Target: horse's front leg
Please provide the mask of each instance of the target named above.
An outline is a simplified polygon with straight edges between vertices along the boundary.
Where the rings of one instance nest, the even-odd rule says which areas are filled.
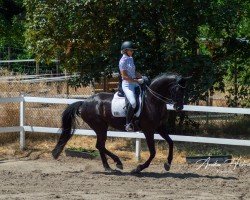
[[[149,133],[145,134],[144,132],[146,138],[148,149],[149,147],[150,155],[147,161],[143,164],[138,165],[136,169],[132,170],[132,173],[139,173],[144,169],[148,167],[155,156],[156,153],[155,148],[154,135],[153,133]]]
[[[166,126],[164,126],[160,127],[157,131],[157,133],[161,135],[163,139],[165,139],[167,142],[169,146],[169,151],[167,159],[167,161],[168,162],[164,163],[164,167],[166,171],[169,171],[170,169],[173,158],[173,142],[171,138],[169,137],[168,132]]]

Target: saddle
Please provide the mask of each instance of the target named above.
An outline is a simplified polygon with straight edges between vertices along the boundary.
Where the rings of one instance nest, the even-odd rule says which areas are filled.
[[[111,103],[111,107],[112,115],[115,117],[126,117],[126,111],[129,103],[122,89],[122,80],[121,75],[118,76],[119,80],[118,91],[115,93]],[[150,85],[150,79],[144,76],[142,78],[144,79],[144,83],[145,84],[141,85],[135,89],[136,99],[136,101],[135,116],[139,118],[143,105],[144,94],[146,89],[146,85]]]
[[[114,96],[111,103],[111,107],[112,115],[115,117],[126,117],[126,111],[129,104],[129,102],[125,95],[123,91],[117,91],[114,95]],[[138,117],[139,117],[142,109],[142,92],[141,87],[138,87],[135,89],[136,101],[135,116]]]

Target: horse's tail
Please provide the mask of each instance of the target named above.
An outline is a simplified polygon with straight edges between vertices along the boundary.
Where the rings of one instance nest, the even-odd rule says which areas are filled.
[[[75,130],[76,124],[76,117],[80,115],[80,108],[83,104],[84,102],[82,101],[78,101],[80,102],[76,102],[68,106],[64,111],[62,115],[62,132],[59,139],[57,144],[53,150],[52,153],[52,157],[53,155],[54,159],[57,159],[61,153],[64,147],[68,141],[72,136]]]

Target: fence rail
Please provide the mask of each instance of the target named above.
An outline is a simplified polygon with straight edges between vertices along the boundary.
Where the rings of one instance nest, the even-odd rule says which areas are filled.
[[[57,81],[55,82],[63,81],[67,80],[73,77],[77,77],[74,75],[69,76],[61,75],[63,76],[51,77],[40,77],[42,76],[33,78],[29,77],[26,77],[26,79],[21,80],[21,77],[20,80],[16,80],[10,79],[11,80],[6,79],[0,80],[1,83],[32,83],[49,82],[53,82]]]
[[[15,103],[19,102],[20,106],[20,126],[14,127],[0,127],[0,133],[15,132],[20,132],[20,148],[23,149],[25,148],[25,132],[34,132],[51,133],[58,134],[62,131],[58,128],[52,127],[45,127],[31,126],[25,125],[25,103],[31,102],[34,103],[60,104],[70,104],[82,100],[80,99],[53,98],[33,97],[23,96],[19,97],[7,98],[0,98],[0,103]],[[169,135],[174,141],[191,142],[203,143],[220,144],[229,145],[250,146],[250,140],[232,139],[221,138],[201,137],[190,136],[176,135]],[[250,115],[250,108],[233,108],[221,107],[199,106],[185,105],[183,111],[206,112],[229,113]],[[141,140],[145,138],[143,133],[137,132],[126,132],[112,131],[108,131],[108,136],[113,137],[132,138],[136,139],[136,156],[138,159],[140,158]],[[95,134],[93,130],[83,129],[76,129],[75,134],[80,135],[94,136]],[[164,140],[161,136],[156,133],[154,139],[159,140]],[[173,110],[173,105],[166,104],[168,110]]]
[[[0,60],[0,64],[3,63],[15,63],[30,62],[36,62],[36,60],[34,59],[25,59],[21,60],[19,59],[17,60]],[[53,60],[50,61],[54,62],[59,62],[59,60],[53,59]]]

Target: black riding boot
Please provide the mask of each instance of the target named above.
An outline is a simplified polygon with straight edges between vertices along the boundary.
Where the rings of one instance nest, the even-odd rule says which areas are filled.
[[[127,111],[126,120],[126,125],[125,127],[126,131],[133,131],[134,129],[132,122],[132,120],[134,116],[134,111],[135,111],[133,107],[129,104]]]

